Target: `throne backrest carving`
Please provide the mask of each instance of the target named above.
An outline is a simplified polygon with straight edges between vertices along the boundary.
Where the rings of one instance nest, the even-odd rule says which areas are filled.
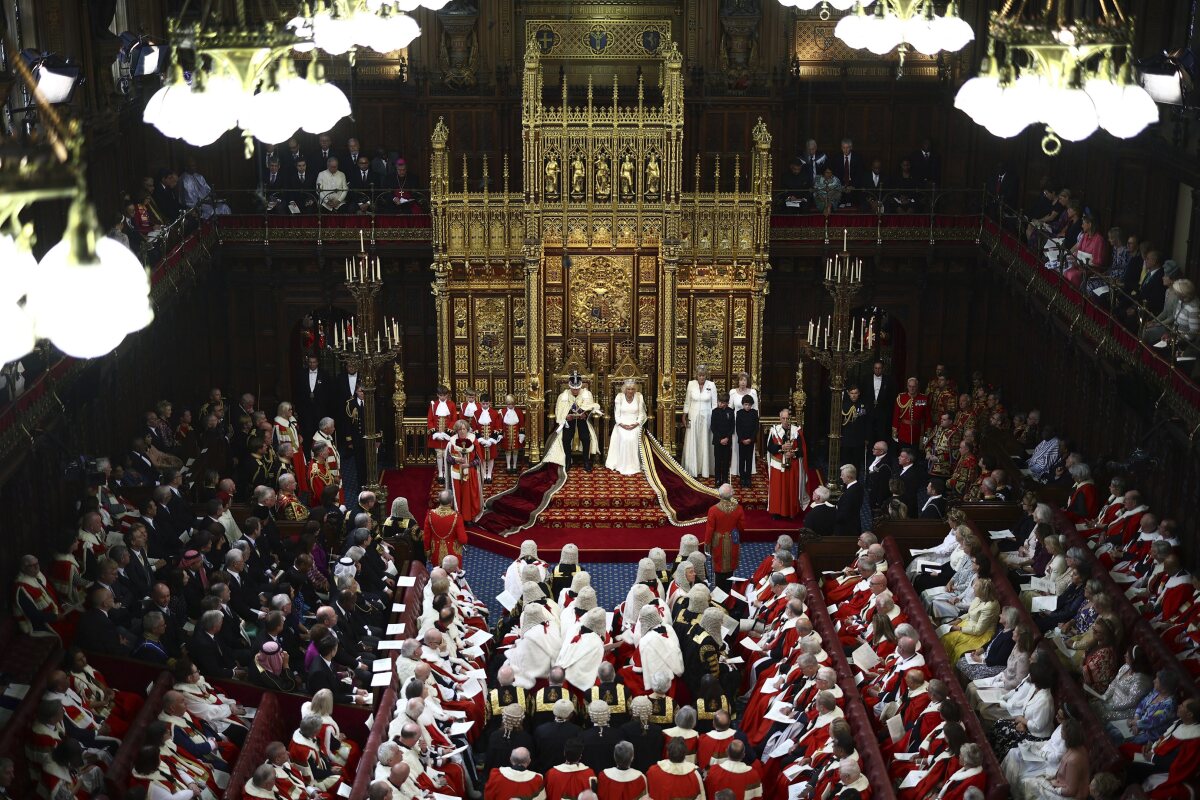
[[[568,382],[572,373],[578,373],[582,379],[585,387],[595,395],[600,393],[600,384],[596,372],[589,367],[586,358],[586,346],[582,340],[572,338],[565,342],[567,353],[559,372],[553,376],[556,384],[556,396],[568,387]],[[601,402],[601,398],[596,398],[597,402]]]
[[[653,387],[648,376],[632,357],[634,347],[632,342],[623,342],[618,345],[618,352],[623,352],[615,367],[606,377],[606,383],[608,390],[603,401],[606,406],[612,403],[613,399],[620,393],[626,380],[632,380],[637,384],[638,390],[642,395],[649,411],[653,406]]]

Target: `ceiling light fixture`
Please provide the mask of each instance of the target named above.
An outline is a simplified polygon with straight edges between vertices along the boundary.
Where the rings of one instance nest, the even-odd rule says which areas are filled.
[[[844,12],[854,7],[858,0],[779,0],[780,4],[786,7],[794,8],[800,11],[810,11],[820,6],[819,19],[828,20],[831,16],[830,8]],[[869,5],[875,0],[865,0],[864,5]]]
[[[1003,138],[1013,137],[1032,124],[1045,124],[1042,150],[1051,157],[1061,151],[1063,140],[1080,141],[1101,128],[1120,139],[1134,137],[1159,117],[1153,97],[1135,80],[1132,58],[1134,20],[1123,12],[1119,0],[1102,2],[1096,19],[1077,18],[1070,13],[1067,0],[1047,0],[1041,10],[1027,8],[1028,0],[1006,0],[1001,10],[990,15],[987,54],[979,75],[966,82],[956,95],[955,105],[994,135]]]
[[[960,17],[955,0],[948,0],[943,14],[938,14],[933,0],[878,0],[872,12],[867,11],[868,2],[859,2],[855,13],[843,17],[835,28],[835,35],[852,48],[868,50],[880,56],[897,48],[900,60],[898,76],[903,74],[904,57],[909,47],[929,57],[943,51],[956,53],[974,39],[974,33],[969,24]]]

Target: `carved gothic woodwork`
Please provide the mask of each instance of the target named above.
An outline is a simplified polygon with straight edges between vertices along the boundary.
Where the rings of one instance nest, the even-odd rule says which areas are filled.
[[[443,30],[439,59],[443,82],[447,87],[460,90],[474,87],[476,83],[476,70],[478,54],[478,43],[475,31],[479,13],[475,0],[455,0],[436,13]]]
[[[726,0],[722,3],[720,17],[723,33],[723,60],[728,89],[743,90],[749,87],[751,82],[750,60],[758,39],[758,29],[762,16],[759,0]]]
[[[755,146],[743,171],[742,158],[712,165],[712,192],[699,191],[701,172],[709,168],[696,157],[692,192],[684,192],[682,56],[668,35],[669,25],[647,27],[646,21],[533,21],[529,21],[522,99],[522,154],[505,156],[502,193],[490,193],[463,158],[461,178],[451,164],[448,127],[439,119],[432,136],[431,195],[434,247],[434,291],[439,317],[439,374],[452,387],[505,385],[528,407],[531,419],[542,419],[566,365],[577,359],[602,382],[632,362],[645,372],[644,395],[656,412],[658,431],[671,431],[688,375],[702,362],[724,390],[743,369],[756,378],[760,372],[763,305],[767,287],[772,138],[761,120],[748,132]],[[634,96],[622,91],[619,77],[601,91],[588,78],[585,98],[571,97],[564,77],[561,106],[544,104],[543,58],[588,59],[588,54],[650,61],[661,74],[661,103],[647,101],[645,84],[639,79]],[[540,459],[544,430],[535,424],[527,442],[531,457]],[[508,161],[523,169],[521,192],[508,192]]]

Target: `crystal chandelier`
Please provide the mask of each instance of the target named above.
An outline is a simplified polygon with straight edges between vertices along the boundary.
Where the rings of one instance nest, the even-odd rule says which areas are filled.
[[[823,20],[827,20],[831,17],[830,8],[843,12],[847,11],[854,7],[858,0],[778,0],[782,6],[794,8],[800,11],[810,11],[820,5],[819,17]],[[864,5],[869,5],[875,0],[865,0]]]
[[[988,51],[979,75],[965,83],[956,96],[955,105],[996,137],[1011,138],[1033,123],[1047,126],[1041,147],[1048,156],[1060,152],[1063,140],[1080,141],[1100,128],[1119,138],[1131,138],[1159,119],[1158,108],[1149,94],[1134,79],[1132,58],[1134,19],[1125,15],[1118,0],[1103,1],[1098,19],[1077,19],[1070,14],[1067,0],[1046,0],[1043,8],[1027,10],[1028,0],[1007,0],[1001,10],[990,15]]]
[[[866,2],[859,2],[855,13],[842,17],[835,29],[835,35],[852,48],[867,50],[881,56],[895,49],[899,50],[901,72],[906,51],[911,48],[925,55],[932,56],[942,51],[956,52],[974,39],[974,33],[969,24],[960,17],[955,0],[947,2],[944,14],[937,14],[933,0],[878,0],[873,11],[868,14]]]
[[[22,150],[20,158],[0,160],[0,364],[17,359],[32,351],[37,339],[48,339],[65,354],[81,358],[98,357],[115,348],[127,335],[146,326],[154,318],[149,299],[150,283],[146,269],[126,247],[104,236],[87,192],[82,129],[77,120],[65,121],[49,103],[22,63],[13,67],[30,92],[38,111],[43,137]],[[71,199],[64,236],[38,263],[32,253],[33,226],[19,222],[21,211],[37,202]]]
[[[248,24],[244,0],[212,0],[197,22],[181,23],[182,14],[168,22],[173,63],[167,83],[149,100],[142,117],[170,138],[180,138],[196,147],[211,144],[231,128],[242,127],[247,137],[247,151],[251,151],[251,136],[267,143],[283,142],[299,129],[320,134],[352,111],[342,90],[324,81],[322,66],[312,59],[305,78],[298,77],[292,52],[304,41],[284,23],[259,8],[260,24]],[[191,62],[190,80],[183,66]]]

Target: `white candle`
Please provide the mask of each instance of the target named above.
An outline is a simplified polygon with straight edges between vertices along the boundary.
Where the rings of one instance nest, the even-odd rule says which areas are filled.
[[[840,329],[837,333],[836,342],[836,346],[837,350],[841,351],[841,338],[842,332]]]
[[[360,252],[365,252],[363,232],[361,228],[359,232],[360,242]]]
[[[848,250],[848,229],[844,229],[844,243],[843,250],[844,252]]]
[[[381,350],[380,343],[381,339],[380,338],[380,334],[377,330],[377,352]]]

